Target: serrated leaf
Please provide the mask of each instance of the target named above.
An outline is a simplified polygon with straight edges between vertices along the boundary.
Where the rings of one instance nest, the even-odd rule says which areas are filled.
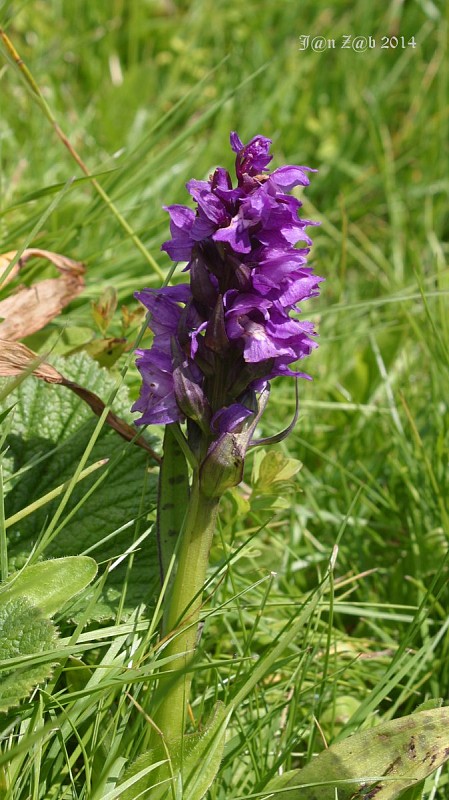
[[[56,630],[52,622],[44,617],[39,609],[34,606],[24,598],[16,598],[0,604],[0,661],[4,662],[22,656],[41,653],[50,650],[55,646],[57,638]],[[48,678],[52,670],[51,663],[46,663],[20,668],[16,666],[8,671],[8,665],[4,663],[0,670],[0,710],[4,711],[16,705],[39,683]]]
[[[271,782],[265,789],[267,800],[335,800],[337,788],[339,800],[395,800],[406,790],[424,779],[449,759],[449,707],[418,712],[403,718],[394,720],[355,734],[327,749],[302,769],[293,771]]]
[[[97,422],[90,410],[76,395],[29,377],[8,398],[16,404],[11,432],[6,441],[9,449],[4,457],[5,489],[5,514],[9,517],[72,477]],[[150,510],[156,503],[157,470],[145,451],[125,442],[113,431],[104,427],[89,457],[93,462],[106,457],[110,461],[102,472],[105,478],[45,550],[46,558],[81,554],[108,536],[108,540],[91,552],[97,562],[113,560],[127,550],[135,539],[145,528],[137,529],[133,522],[142,512]],[[155,537],[151,534],[140,546],[133,568],[133,579],[126,596],[125,611],[144,603],[150,603],[159,588],[159,578]],[[39,532],[51,518],[59,502],[59,497],[8,529],[8,555],[11,565],[17,570],[23,566]],[[54,363],[67,377],[107,398],[117,380],[84,353],[65,359],[55,359]],[[123,586],[126,560],[112,571],[99,602],[91,611],[93,618],[102,619],[114,616]],[[64,513],[66,517],[87,494],[99,477],[94,474],[75,487]],[[131,403],[126,387],[122,387],[114,400],[113,410],[129,421]],[[116,535],[110,536],[127,523],[131,525]]]
[[[105,409],[105,404],[102,399],[88,388],[68,379],[40,356],[21,343],[0,339],[0,377],[15,377],[14,381],[5,387],[0,395],[0,399],[6,396],[30,374],[51,384],[59,384],[63,387],[73,392],[89,405],[95,415],[100,416]],[[157,462],[159,457],[154,452],[143,437],[137,436],[134,428],[109,410],[104,423],[111,425],[126,441],[132,441],[149,451]],[[97,359],[101,366],[109,366],[104,363]]]
[[[38,607],[44,616],[51,616],[63,607],[65,603],[85,588],[95,577],[97,570],[97,566],[94,560],[85,556],[73,556],[64,558],[50,560],[26,567],[19,573],[11,577],[7,583],[0,587],[0,604],[14,599],[25,598],[32,604]]]
[[[141,772],[145,774],[120,796],[124,800],[136,800],[151,787],[151,797],[155,800],[164,800],[173,797],[172,785],[182,785],[182,800],[202,800],[217,774],[223,754],[227,725],[231,713],[218,703],[213,715],[204,731],[186,736],[182,741],[174,743],[169,747],[170,759],[158,769],[156,776],[148,774],[149,767],[162,759],[165,754],[164,748],[160,747],[141,754],[126,772],[123,781],[124,783]]]

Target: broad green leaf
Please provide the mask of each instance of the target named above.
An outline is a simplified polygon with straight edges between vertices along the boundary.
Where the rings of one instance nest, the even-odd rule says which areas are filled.
[[[27,516],[56,498],[62,496],[68,488],[71,482],[67,481],[54,489],[42,497],[31,503],[11,517],[5,520],[4,524],[5,530],[20,521]],[[80,472],[78,476],[78,482],[90,475],[95,471],[105,466],[108,460],[104,459],[96,463],[92,464],[88,467]]]
[[[394,720],[355,734],[327,749],[302,769],[290,772],[270,783],[266,788],[266,798],[272,800],[335,800],[337,788],[339,800],[395,800],[406,790],[425,778],[449,759],[449,707],[418,712],[403,718]]]
[[[78,692],[85,688],[86,685],[92,676],[92,669],[88,666],[79,658],[71,655],[67,660],[64,670],[65,679],[70,692]]]
[[[57,638],[56,630],[52,622],[44,617],[39,609],[23,598],[14,598],[0,605],[0,661],[2,665],[0,669],[0,710],[5,711],[18,704],[20,700],[27,696],[34,686],[47,678],[51,674],[52,666],[48,663],[18,667],[16,661],[17,657],[40,653],[50,650],[55,646]],[[14,658],[14,666],[9,669],[7,661]]]
[[[74,556],[50,560],[26,567],[20,572],[12,576],[8,582],[0,587],[0,606],[7,601],[24,597],[33,605],[37,606],[45,616],[51,616],[63,607],[65,603],[87,586],[95,577],[97,570],[97,566],[94,560],[85,556]]]
[[[360,704],[360,700],[350,695],[342,695],[337,696],[331,705],[328,706],[320,716],[320,723],[328,730],[331,725],[332,736],[336,735],[350,719],[352,715],[356,712]]]
[[[141,772],[145,774],[120,796],[124,800],[135,800],[151,788],[151,800],[165,800],[172,797],[172,786],[182,786],[182,800],[202,800],[217,774],[223,754],[227,726],[231,713],[218,703],[212,718],[204,731],[185,736],[183,740],[172,744],[169,749],[170,759],[159,768],[155,777],[148,774],[148,768],[156,762],[161,760],[165,751],[161,746],[140,755],[127,771],[123,779],[124,783]]]
[[[83,554],[87,549],[98,562],[113,561],[131,546],[134,540],[149,527],[147,520],[134,521],[155,507],[158,468],[142,448],[124,441],[116,432],[105,425],[90,456],[90,464],[106,457],[110,461],[101,471],[90,476],[75,487],[64,513],[65,519],[80,501],[88,497],[45,550],[45,558]],[[11,430],[6,440],[8,450],[4,457],[5,487],[5,514],[8,518],[71,478],[98,420],[83,402],[64,387],[50,385],[29,376],[7,399],[16,404]],[[127,589],[125,612],[142,603],[151,603],[160,584],[155,536],[151,533],[140,545],[133,567],[133,582]],[[58,506],[60,497],[8,528],[8,554],[11,566],[18,570],[24,565],[39,532],[43,530]],[[117,379],[86,355],[80,353],[67,359],[54,359],[52,364],[70,379],[94,391],[106,401]],[[120,598],[127,566],[126,558],[110,575],[100,600],[91,611],[92,618],[101,619],[113,616]],[[113,411],[132,422],[129,410],[132,404],[126,388],[122,386],[114,402]],[[100,478],[104,478],[89,497],[89,490]]]

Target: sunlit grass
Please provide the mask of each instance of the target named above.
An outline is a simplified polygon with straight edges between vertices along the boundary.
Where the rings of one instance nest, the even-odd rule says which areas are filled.
[[[449,409],[448,236],[449,152],[447,25],[443,3],[336,2],[323,9],[310,2],[251,4],[205,0],[192,3],[150,2],[0,2],[2,24],[30,71],[48,108],[110,200],[101,196],[56,135],[16,65],[4,60],[2,70],[0,253],[35,245],[87,262],[87,290],[52,324],[26,341],[36,352],[77,350],[95,329],[91,306],[108,284],[116,287],[120,303],[135,309],[134,290],[161,282],[150,261],[165,274],[170,266],[159,245],[169,236],[163,204],[186,202],[185,181],[206,177],[217,163],[230,168],[229,130],[237,130],[244,141],[259,132],[274,139],[275,164],[302,163],[318,169],[304,197],[304,214],[322,224],[312,230],[315,271],[326,278],[321,297],[302,313],[319,325],[320,346],[306,367],[314,379],[300,386],[301,414],[296,430],[279,448],[304,464],[278,508],[276,492],[252,507],[245,490],[231,493],[223,502],[220,535],[214,546],[201,650],[195,669],[192,727],[205,723],[215,701],[232,698],[323,578],[335,542],[339,548],[332,586],[303,630],[241,704],[233,720],[219,776],[208,796],[217,800],[261,792],[271,774],[302,765],[327,742],[381,718],[406,715],[430,697],[448,699],[447,581]],[[148,703],[164,651],[157,649],[154,606],[121,616],[140,550],[129,561],[116,620],[90,621],[88,611],[74,612],[77,628],[60,619],[62,640],[53,679],[18,710],[2,715],[0,766],[14,760],[0,779],[1,798],[100,798],[112,790],[125,765],[149,745]],[[396,50],[299,52],[300,34],[340,38],[347,33],[381,36],[395,31],[416,39],[417,47]],[[262,425],[267,435],[284,428],[294,411],[294,390],[288,381],[273,382],[271,403]],[[53,274],[41,261],[27,266],[16,285]],[[128,546],[149,528],[149,522],[136,516]],[[444,772],[435,781],[433,798],[445,798],[448,784]],[[124,379],[134,397],[138,390],[137,374],[131,365]],[[14,476],[7,475],[4,488],[6,506]],[[57,542],[74,551],[62,528]],[[102,591],[103,572],[89,602]],[[117,379],[126,354],[113,368]],[[118,311],[110,335],[118,335]],[[245,481],[251,484],[251,457]],[[83,469],[82,455],[72,471]]]

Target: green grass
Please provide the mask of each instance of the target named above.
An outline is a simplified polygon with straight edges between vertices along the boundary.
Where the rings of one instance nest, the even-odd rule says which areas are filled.
[[[32,246],[53,250],[87,263],[86,290],[54,322],[25,342],[37,352],[67,355],[97,336],[91,305],[109,285],[117,289],[119,305],[135,311],[134,290],[162,282],[151,261],[165,274],[171,265],[159,246],[169,235],[163,204],[186,202],[185,181],[206,177],[216,164],[232,168],[228,131],[237,130],[244,141],[259,132],[274,139],[275,164],[302,163],[318,169],[304,197],[305,215],[322,223],[314,230],[313,265],[326,279],[321,295],[303,313],[319,325],[320,345],[307,366],[314,380],[300,385],[301,416],[293,434],[277,449],[304,464],[291,484],[250,502],[240,490],[229,493],[222,505],[220,531],[212,551],[211,580],[192,705],[196,724],[205,722],[216,700],[229,700],[323,576],[334,544],[339,545],[333,585],[298,638],[240,705],[232,721],[224,758],[209,800],[244,797],[263,790],[268,775],[304,764],[328,742],[376,721],[406,715],[432,697],[449,701],[448,569],[449,337],[448,307],[449,81],[447,3],[425,0],[404,3],[357,0],[353,3],[267,2],[137,0],[0,2],[1,23],[30,71],[48,108],[110,200],[106,203],[52,129],[42,107],[3,48],[0,136],[0,253]],[[1,765],[11,761],[8,778],[0,774],[0,796],[8,800],[103,797],[125,765],[149,744],[148,701],[163,652],[156,649],[154,608],[130,613],[126,594],[141,577],[138,552],[126,561],[114,588],[114,618],[89,621],[88,610],[60,615],[61,652],[51,680],[18,708],[1,715]],[[115,518],[103,532],[99,525],[77,544],[75,526],[87,527],[81,489],[79,514],[57,536],[58,555],[82,552],[109,533],[113,541],[107,553],[100,545],[92,555],[109,565],[147,529],[148,491],[141,482],[123,524],[132,522],[127,540]],[[416,39],[416,48],[374,49],[361,54],[338,46],[321,53],[298,50],[301,33],[340,39],[350,33],[377,37],[395,33]],[[279,378],[272,386],[272,402],[262,424],[264,436],[281,430],[294,413],[293,385]],[[114,365],[106,393],[118,378],[136,397],[139,377],[133,366],[120,378],[127,354]],[[434,800],[448,796],[445,770],[427,782],[424,797]],[[52,268],[34,260],[12,286],[53,275]],[[7,471],[4,489],[6,515],[15,512],[17,477]],[[36,519],[36,537],[47,530],[57,506]],[[107,335],[120,336],[120,311],[116,311]],[[29,432],[39,453],[40,421],[35,419]],[[125,465],[133,446],[113,453]],[[47,460],[56,457],[45,433]],[[66,437],[78,435],[71,416]],[[64,481],[55,468],[53,488]],[[87,437],[69,475],[78,467]],[[21,500],[26,506],[44,491]],[[251,485],[251,456],[245,480]],[[140,319],[128,335],[131,345]]]

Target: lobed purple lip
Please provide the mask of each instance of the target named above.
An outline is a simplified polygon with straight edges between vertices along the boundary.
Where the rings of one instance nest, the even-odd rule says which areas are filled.
[[[219,166],[208,181],[190,180],[186,188],[196,204],[195,210],[179,204],[165,207],[170,216],[171,239],[161,246],[174,261],[186,261],[191,283],[159,289],[146,289],[135,294],[151,313],[149,326],[155,335],[151,349],[138,351],[137,364],[142,376],[142,393],[132,409],[143,414],[136,424],[171,423],[190,419],[208,433],[210,441],[248,425],[248,417],[254,416],[254,395],[277,375],[308,376],[289,367],[309,354],[317,346],[313,324],[297,320],[298,303],[316,295],[321,279],[306,263],[312,241],[305,232],[306,227],[317,223],[299,218],[300,200],[287,194],[295,187],[309,185],[309,167],[283,166],[270,173],[267,169],[272,157],[269,153],[271,140],[257,135],[245,146],[234,131],[230,136],[231,147],[236,154],[235,167],[237,182],[234,187],[228,171]]]

